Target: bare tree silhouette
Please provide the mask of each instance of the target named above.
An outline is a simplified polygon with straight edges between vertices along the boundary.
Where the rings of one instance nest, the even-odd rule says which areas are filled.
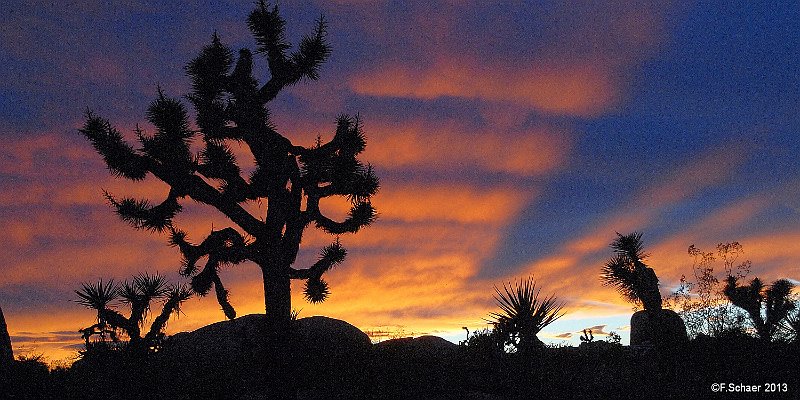
[[[784,321],[796,307],[791,297],[794,284],[785,279],[778,279],[769,286],[765,286],[759,278],[754,278],[747,286],[738,286],[738,278],[734,276],[727,276],[724,293],[733,304],[745,310],[750,318],[760,339],[767,341],[772,340]]]
[[[189,98],[196,110],[198,131],[190,129],[186,109],[178,100],[167,98],[161,91],[146,113],[149,120],[157,129],[152,136],[137,128],[136,133],[141,147],[135,150],[109,122],[89,112],[81,132],[89,139],[114,174],[135,181],[142,180],[149,173],[171,186],[167,199],[154,206],[146,200],[108,198],[122,219],[139,229],[170,232],[170,243],[178,247],[184,257],[183,274],[191,277],[191,288],[204,296],[214,287],[217,299],[229,320],[236,315],[219,275],[221,267],[250,260],[262,270],[267,319],[277,332],[285,331],[291,319],[290,280],[305,280],[304,294],[311,303],[325,301],[330,289],[321,276],[345,258],[346,252],[337,239],[322,250],[318,261],[307,268],[294,268],[303,232],[312,223],[332,235],[355,232],[374,221],[377,215],[369,200],[379,189],[379,182],[371,166],[362,164],[356,157],[366,146],[358,117],[339,116],[333,138],[325,143],[321,140],[311,147],[297,146],[275,130],[266,106],[283,88],[305,80],[317,80],[320,66],[329,56],[324,20],[320,19],[313,34],[303,38],[296,52],[287,53],[291,46],[284,37],[284,22],[277,10],[261,1],[246,21],[258,44],[256,53],[265,56],[271,73],[270,79],[261,86],[253,76],[253,57],[250,50],[241,49],[235,64],[232,52],[215,33],[211,42],[186,68],[194,86]],[[214,230],[198,244],[189,243],[186,233],[173,225],[173,217],[181,211],[181,201],[186,198],[215,207],[239,227]],[[320,200],[332,196],[345,196],[352,204],[348,218],[335,222],[320,211]],[[231,142],[243,143],[250,149],[256,165],[249,177],[242,176],[242,170],[229,146]],[[243,202],[267,200],[266,216],[254,215],[244,209]],[[199,136],[203,149],[194,155],[190,146]],[[204,256],[207,260],[201,269],[197,264]]]
[[[689,246],[688,253],[693,259],[692,280],[682,276],[679,286],[668,298],[669,308],[678,309],[685,323],[690,337],[696,337],[701,334],[715,337],[737,332],[743,333],[745,328],[747,316],[739,307],[733,306],[724,293],[724,276],[733,275],[740,279],[745,277],[749,274],[752,264],[750,260],[737,261],[740,255],[744,253],[743,247],[739,242],[718,243],[716,255],[712,252],[705,252],[693,245]],[[716,261],[721,261],[722,268],[715,268]],[[720,276],[718,269],[724,270]]]

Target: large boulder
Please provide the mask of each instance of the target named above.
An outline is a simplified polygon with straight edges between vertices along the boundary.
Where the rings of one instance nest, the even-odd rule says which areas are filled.
[[[657,310],[644,310],[634,313],[631,318],[631,333],[630,342],[631,346],[645,346],[666,347],[682,345],[688,343],[688,337],[685,325],[680,316],[675,311],[664,309]]]
[[[199,395],[249,396],[263,382],[263,374],[269,371],[266,337],[266,323],[264,314],[252,314],[202,327],[194,331],[175,334],[167,340],[158,355],[159,363],[172,382],[182,382],[175,390],[182,393],[192,392]],[[361,372],[371,351],[371,342],[367,335],[347,322],[326,317],[316,316],[299,319],[293,322],[288,343],[294,366],[292,374],[298,387],[304,390],[327,387],[333,382],[354,381],[353,371]]]
[[[12,364],[14,359],[13,354],[13,350],[10,338],[7,327],[2,310],[0,307],[0,369],[7,368]]]
[[[406,338],[392,339],[375,344],[375,351],[372,370],[377,373],[373,379],[377,392],[382,394],[387,398],[422,398],[427,399],[450,398],[465,398],[464,394],[459,387],[460,382],[456,374],[458,366],[458,346],[442,338],[434,336],[422,336],[415,338]]]

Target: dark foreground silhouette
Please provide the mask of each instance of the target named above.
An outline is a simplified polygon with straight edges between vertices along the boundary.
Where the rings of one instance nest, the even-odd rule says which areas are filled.
[[[697,338],[682,346],[669,348],[633,348],[602,341],[587,342],[578,347],[544,348],[516,354],[503,353],[489,340],[476,336],[466,343],[456,345],[433,336],[390,340],[372,346],[365,334],[346,322],[323,317],[311,317],[295,321],[292,331],[293,377],[300,399],[443,399],[702,398],[715,397],[711,384],[723,383],[726,389],[745,390],[744,384],[763,392],[770,389],[787,390],[773,394],[772,398],[793,398],[800,389],[796,361],[800,355],[799,344],[769,343],[741,334]],[[160,352],[144,357],[118,351],[92,352],[69,368],[50,371],[38,360],[15,361],[9,373],[0,378],[0,398],[43,399],[119,398],[126,399],[175,398],[227,398],[258,399],[274,389],[264,386],[263,374],[268,374],[266,348],[260,338],[264,333],[263,315],[250,315],[233,320],[213,324],[193,332],[177,334],[168,340]],[[717,393],[720,398],[729,398],[731,393]]]

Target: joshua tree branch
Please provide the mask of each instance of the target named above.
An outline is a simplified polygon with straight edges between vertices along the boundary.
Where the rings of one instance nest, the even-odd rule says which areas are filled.
[[[319,278],[326,271],[330,268],[330,263],[323,260],[319,260],[312,265],[313,266],[307,268],[301,269],[290,268],[290,275],[291,279],[306,279]]]
[[[210,205],[216,208],[232,221],[238,225],[249,234],[255,237],[261,236],[265,225],[259,220],[250,214],[236,202],[227,200],[224,195],[203,180],[200,176],[194,175],[175,176],[167,170],[163,170],[159,168],[153,168],[153,174],[168,184],[180,194],[187,195],[198,202]]]
[[[320,259],[309,268],[301,269],[290,268],[290,277],[293,279],[306,279],[319,280],[323,274],[334,266],[344,261],[347,253],[338,240],[333,243],[323,248],[320,254]]]

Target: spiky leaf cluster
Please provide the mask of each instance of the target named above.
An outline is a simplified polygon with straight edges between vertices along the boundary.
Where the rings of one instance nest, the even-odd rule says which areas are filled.
[[[658,286],[658,279],[653,270],[647,266],[644,262],[648,255],[643,251],[642,233],[636,232],[626,235],[617,234],[617,238],[610,245],[614,251],[614,255],[606,263],[602,268],[601,279],[605,285],[614,287],[625,299],[634,303],[642,303],[647,310],[662,309],[662,300]]]
[[[327,282],[321,278],[311,278],[306,280],[304,288],[304,295],[307,300],[312,303],[320,303],[324,301],[329,296],[330,292]]]
[[[78,297],[76,302],[88,308],[98,310],[108,308],[112,306],[114,301],[119,298],[119,288],[112,279],[104,282],[102,279],[94,283],[82,283],[81,289],[74,291]]]
[[[80,132],[84,134],[90,141],[97,152],[102,155],[104,161],[111,172],[116,175],[136,181],[144,179],[148,171],[147,160],[142,157],[133,147],[124,140],[123,136],[119,131],[112,127],[109,122],[95,115],[91,112],[87,110],[86,117],[86,121]]]
[[[516,284],[503,284],[503,290],[494,287],[495,293],[494,297],[501,312],[490,313],[490,321],[503,338],[510,344],[517,346],[528,347],[530,343],[538,341],[535,336],[545,327],[549,325],[564,315],[562,311],[564,304],[558,301],[554,295],[545,298],[541,298],[541,289],[536,287],[536,281],[530,277]]]

